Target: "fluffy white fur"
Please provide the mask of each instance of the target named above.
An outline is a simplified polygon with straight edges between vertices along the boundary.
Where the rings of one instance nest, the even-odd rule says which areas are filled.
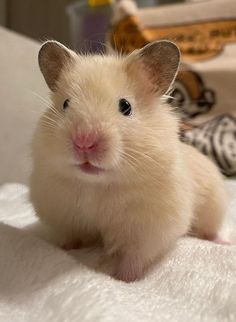
[[[179,237],[189,232],[205,238],[215,238],[222,223],[226,205],[226,196],[221,176],[212,162],[192,148],[179,142],[177,120],[161,97],[169,88],[178,67],[179,58],[177,48],[168,42],[154,43],[128,57],[78,56],[56,42],[46,42],[40,51],[39,62],[46,81],[52,90],[52,104],[40,121],[36,131],[33,146],[33,170],[30,189],[31,199],[38,215],[43,222],[53,229],[59,238],[57,242],[68,245],[89,244],[101,240],[107,254],[117,256],[118,262],[115,277],[128,282],[141,278],[146,268],[156,259],[161,257],[176,241]],[[80,130],[87,131],[91,129],[100,133],[104,139],[104,153],[89,161],[106,170],[98,175],[89,175],[81,172],[74,157],[71,137]],[[129,99],[134,112],[131,117],[125,117],[118,110],[119,97]],[[70,99],[69,107],[63,111],[63,101]]]

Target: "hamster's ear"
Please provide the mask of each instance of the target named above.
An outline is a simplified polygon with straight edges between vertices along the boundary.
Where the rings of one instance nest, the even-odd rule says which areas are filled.
[[[162,40],[164,41],[157,41],[149,44],[139,50],[137,50],[130,54],[127,58],[127,71],[130,76],[135,78],[137,82],[139,82],[142,87],[147,89],[149,93],[156,93],[159,95],[164,95],[168,91],[172,84],[174,80],[178,70],[180,59],[180,52],[177,46],[172,42]]]
[[[60,43],[55,41],[47,41],[41,46],[38,56],[38,60],[40,69],[42,73],[49,88],[53,91],[55,91],[57,87],[57,81],[63,68],[68,66],[73,63],[76,54]]]

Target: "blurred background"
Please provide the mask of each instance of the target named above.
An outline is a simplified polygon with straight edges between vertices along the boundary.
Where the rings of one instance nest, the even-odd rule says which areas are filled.
[[[107,1],[67,0],[0,0],[0,24],[12,30],[37,40],[56,39],[73,48],[81,46],[81,41],[88,42],[88,39],[92,37],[96,40],[102,38],[102,35],[93,30],[100,29],[102,32],[106,30],[110,22],[112,12],[111,1]],[[139,7],[151,7],[157,5],[162,5],[179,2],[183,2],[185,0],[138,0],[136,2]],[[99,2],[105,5],[95,6]],[[77,44],[74,42],[77,35]]]

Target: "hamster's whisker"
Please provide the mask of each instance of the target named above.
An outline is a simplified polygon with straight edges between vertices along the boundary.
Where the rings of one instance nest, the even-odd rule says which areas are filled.
[[[122,159],[127,166],[127,163],[129,167],[135,172],[137,172],[137,170],[135,164],[135,163],[130,160],[128,155],[127,154],[123,154]]]
[[[57,109],[56,111],[56,108],[52,106],[47,107],[52,111],[54,115],[58,117],[58,119],[63,120],[64,119],[60,113],[59,113]]]
[[[132,162],[137,162],[138,160],[133,156],[129,153],[128,153],[125,151],[119,151],[123,156],[127,156],[127,157],[132,159],[134,161]],[[135,166],[135,163],[134,164]]]
[[[47,118],[49,120],[53,121],[54,123],[59,125],[59,121],[60,122],[62,123],[66,120],[59,115],[57,114],[50,115],[46,114],[45,113],[43,117]],[[56,118],[53,118],[54,117]]]
[[[53,119],[50,117],[46,115],[43,115],[41,119],[42,120],[46,120],[56,125],[58,125],[58,122],[54,119]]]
[[[143,158],[145,158],[155,164],[160,168],[163,168],[160,166],[160,162],[159,164],[158,161],[154,159],[148,154],[144,152],[141,152],[131,148],[126,148],[126,150],[127,150],[142,157]]]
[[[131,158],[135,161],[135,165],[137,168],[137,165],[141,164],[142,166],[142,159],[146,159],[156,165],[160,168],[163,168],[159,162],[151,157],[147,152],[149,151],[145,151],[141,152],[135,149],[128,147],[126,147],[126,152],[122,151],[123,154],[125,154]],[[152,147],[156,148],[155,146]],[[136,157],[139,156],[139,158]]]
[[[62,117],[59,113],[57,109],[52,105],[51,105],[47,107],[49,108],[49,109],[57,115],[61,117]]]
[[[45,115],[41,118],[41,124],[45,123],[43,124],[49,126],[52,128],[56,130],[57,129],[61,127],[62,125],[62,124],[53,119],[52,119],[49,117]]]
[[[138,171],[137,165],[142,164],[140,160],[137,159],[128,153],[124,151],[119,151],[122,159],[124,162],[124,164],[128,165],[130,168],[137,176],[139,178],[146,180],[146,176],[142,175]],[[132,159],[132,160],[130,159],[131,157]]]
[[[55,120],[46,115],[45,114],[42,118],[42,120],[46,120],[50,122],[50,123],[55,125],[58,126],[59,126],[58,122]]]
[[[56,129],[57,128],[58,128],[57,124],[47,120],[41,120],[41,124],[44,124],[52,127]]]
[[[46,104],[46,106],[48,106],[52,103],[49,101],[48,101],[43,97],[37,93],[33,91],[29,91],[36,97],[39,98],[42,102]]]
[[[46,129],[44,130],[47,130],[47,133],[53,134],[55,137],[54,133],[55,135],[55,128],[50,124],[45,123],[41,123],[42,127]]]
[[[61,115],[59,114],[58,110],[54,107],[50,101],[48,101],[43,97],[37,93],[33,91],[30,92],[34,95],[34,96],[38,98],[44,103],[45,107],[52,111],[57,117],[63,119]]]
[[[136,171],[136,166],[134,162],[135,161],[137,160],[134,158],[133,158],[134,160],[134,161],[129,159],[129,157],[133,157],[132,156],[131,156],[127,153],[124,151],[118,150],[119,153],[122,160],[123,162],[124,160],[124,163],[128,164],[132,169]]]

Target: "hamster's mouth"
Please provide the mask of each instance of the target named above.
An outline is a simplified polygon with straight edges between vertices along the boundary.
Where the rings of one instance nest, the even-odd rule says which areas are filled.
[[[88,162],[86,162],[84,163],[79,165],[80,170],[85,173],[90,174],[98,174],[105,171],[104,169],[97,167]]]

